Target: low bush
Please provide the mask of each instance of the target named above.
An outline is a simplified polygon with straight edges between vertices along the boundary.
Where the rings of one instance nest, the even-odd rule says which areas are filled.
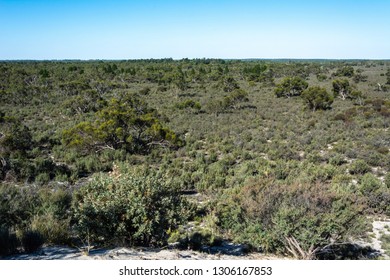
[[[116,166],[110,174],[100,174],[94,177],[92,181],[78,190],[74,196],[73,208],[74,212],[75,228],[81,238],[88,238],[92,241],[107,244],[142,245],[151,246],[165,244],[168,237],[167,231],[176,228],[189,217],[189,207],[185,200],[181,197],[179,191],[170,186],[162,175],[150,171],[149,174],[137,174],[126,165]]]
[[[27,226],[31,217],[34,212],[35,206],[39,204],[37,194],[30,189],[24,188],[23,189],[17,186],[13,186],[4,184],[0,184],[0,225],[7,228],[14,229],[18,227],[22,228]]]
[[[31,224],[31,228],[42,236],[47,243],[52,244],[69,244],[70,238],[70,219],[60,220],[56,218],[50,213],[48,214],[36,216],[32,219]]]
[[[363,160],[356,160],[350,165],[349,169],[349,173],[352,174],[364,174],[370,171],[371,169],[369,165]]]
[[[363,205],[358,198],[351,194],[347,196],[335,193],[328,185],[322,183],[306,184],[295,183],[287,185],[278,183],[272,179],[257,179],[234,194],[230,193],[230,200],[218,205],[217,215],[219,219],[219,225],[237,241],[247,243],[254,248],[270,252],[276,252],[292,254],[297,258],[315,258],[316,254],[332,243],[346,240],[352,234],[358,234],[364,231],[364,222],[360,215],[363,210]]]

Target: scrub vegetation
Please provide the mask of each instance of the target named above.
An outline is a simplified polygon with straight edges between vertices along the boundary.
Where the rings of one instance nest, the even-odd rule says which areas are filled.
[[[20,251],[32,252],[44,244],[80,246],[84,244],[99,246],[165,246],[170,242],[178,242],[180,247],[198,249],[228,241],[243,244],[250,250],[287,255],[303,259],[336,258],[330,251],[365,236],[370,217],[390,217],[390,61],[313,61],[265,60],[163,59],[158,60],[110,61],[24,61],[0,62],[0,256]]]

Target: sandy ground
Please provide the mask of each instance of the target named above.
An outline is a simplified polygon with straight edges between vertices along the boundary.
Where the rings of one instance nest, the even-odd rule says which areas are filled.
[[[77,249],[67,247],[51,246],[49,247],[45,247],[33,254],[19,254],[6,257],[7,260],[176,260],[180,259],[197,260],[233,260],[237,259],[246,260],[257,260],[255,259],[267,260],[284,259],[283,257],[279,257],[272,255],[268,255],[256,253],[238,255],[216,254],[211,254],[188,250],[164,249],[136,248],[125,248],[103,249],[91,250],[88,255]]]
[[[380,240],[383,235],[390,235],[390,220],[386,220],[382,221],[374,221],[373,224],[372,236],[370,244],[371,247],[379,252],[384,259],[390,259],[390,256],[386,254],[384,250],[382,249],[382,245]]]
[[[382,243],[381,238],[384,235],[390,235],[390,220],[388,219],[385,219],[381,220],[374,220],[372,223],[372,230],[368,234],[369,237],[368,240],[360,240],[356,241],[356,245],[357,244],[364,247],[368,246],[372,248],[373,249],[373,253],[372,257],[378,257],[382,259],[389,260],[390,260],[390,257],[385,251],[382,247]]]
[[[87,253],[80,249],[62,246],[47,246],[42,248],[36,252],[31,254],[19,254],[8,256],[2,259],[13,260],[177,260],[181,259],[196,260],[267,260],[290,259],[286,257],[259,253],[252,253],[246,254],[243,246],[226,243],[220,247],[214,247],[210,253],[189,250],[167,249],[141,248],[126,248],[122,247],[107,249],[92,249]],[[370,234],[371,237],[369,241],[357,241],[356,244],[363,246],[370,246],[375,252],[373,257],[379,257],[382,259],[390,260],[390,256],[386,254],[382,247],[380,238],[384,235],[390,235],[390,220],[375,220],[372,224],[372,231]]]

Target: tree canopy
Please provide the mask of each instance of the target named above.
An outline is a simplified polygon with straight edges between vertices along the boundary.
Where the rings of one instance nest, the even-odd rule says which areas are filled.
[[[328,93],[326,89],[318,86],[313,86],[315,87],[310,87],[304,91],[303,92],[301,96],[306,103],[309,109],[313,110],[314,111],[321,109],[323,110],[330,109],[334,99],[333,95]]]
[[[285,77],[282,81],[281,83],[276,86],[275,93],[277,97],[288,97],[299,96],[302,92],[304,90],[308,87],[308,83],[306,81],[299,77]]]
[[[64,143],[71,147],[76,147],[87,152],[93,150],[97,152],[106,149],[124,149],[129,152],[134,153],[143,153],[149,150],[152,146],[157,145],[166,147],[181,144],[175,133],[163,125],[159,119],[157,111],[148,107],[145,102],[141,101],[136,95],[129,95],[124,95],[118,98],[113,98],[109,100],[107,106],[103,108],[95,113],[95,121],[91,122],[81,122],[72,128],[64,130],[62,137]]]

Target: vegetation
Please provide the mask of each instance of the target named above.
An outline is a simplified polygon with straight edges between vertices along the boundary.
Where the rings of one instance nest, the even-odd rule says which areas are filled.
[[[390,99],[387,91],[390,65],[388,61],[302,61],[186,59],[180,60],[163,59],[157,60],[113,61],[30,61],[0,62],[0,255],[36,250],[43,244],[64,244],[80,247],[83,242],[99,246],[116,245],[164,246],[168,242],[178,242],[182,248],[200,249],[228,240],[245,244],[249,249],[292,255],[298,258],[332,258],[329,253],[346,249],[346,242],[365,234],[366,217],[390,216],[390,133]]]
[[[308,83],[306,81],[299,77],[287,77],[283,79],[281,83],[276,86],[275,93],[277,97],[287,97],[298,96],[308,87]]]
[[[100,174],[76,193],[73,207],[77,233],[84,239],[88,237],[90,241],[108,244],[112,243],[130,245],[163,245],[168,237],[168,232],[176,228],[188,218],[189,208],[176,190],[165,183],[165,179],[157,174],[135,175],[125,166],[119,167],[115,165],[113,171],[109,174]]]
[[[314,86],[316,87],[311,87],[302,92],[302,98],[306,103],[308,108],[314,111],[321,109],[323,110],[330,109],[334,99],[332,95],[328,93],[326,89],[318,86]]]

